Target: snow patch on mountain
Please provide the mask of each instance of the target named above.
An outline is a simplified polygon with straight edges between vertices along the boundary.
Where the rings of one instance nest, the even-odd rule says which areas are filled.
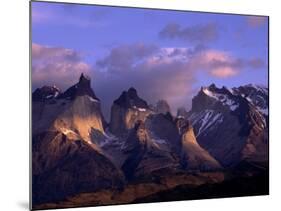
[[[220,113],[218,113],[213,110],[207,110],[197,113],[193,113],[189,118],[193,125],[199,125],[199,128],[197,133],[196,136],[197,137],[209,129],[213,128],[211,127],[218,123],[222,123],[223,121],[223,115]]]
[[[208,96],[213,98],[219,101],[224,105],[228,106],[231,109],[229,110],[235,111],[239,106],[239,104],[234,101],[228,96],[226,95],[228,94],[221,94],[214,92],[211,91],[207,88],[203,88],[203,92]],[[232,92],[234,91],[230,91],[230,93]]]

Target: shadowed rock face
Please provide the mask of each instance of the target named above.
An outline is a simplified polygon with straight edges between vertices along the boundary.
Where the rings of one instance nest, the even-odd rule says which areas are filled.
[[[33,171],[32,172],[33,176],[32,185],[33,195],[32,199],[34,204],[56,201],[61,200],[67,196],[69,196],[83,192],[90,192],[105,188],[122,187],[123,183],[123,177],[122,172],[115,167],[109,159],[95,149],[92,145],[85,142],[77,136],[68,136],[62,133],[49,131],[37,135],[33,137],[32,152],[33,159],[32,162]]]
[[[53,86],[44,86],[41,88],[37,88],[32,94],[32,100],[35,101],[43,102],[44,101],[56,98],[57,96],[61,94],[60,90],[57,87]]]
[[[268,93],[268,88],[263,86],[259,86],[250,84],[247,85],[238,87],[233,89],[235,93],[242,95],[252,103],[263,115],[268,116],[268,106],[269,102]]]
[[[184,107],[181,107],[177,109],[177,117],[180,117],[187,118],[188,114],[188,113]]]
[[[146,121],[146,124],[149,129],[152,133],[154,135],[158,138],[166,141],[169,146],[174,152],[179,153],[180,151],[181,146],[180,135],[179,133],[176,125],[173,118],[170,113],[163,114],[162,113],[149,116]]]
[[[151,112],[146,102],[137,95],[137,91],[133,88],[131,88],[127,91],[124,91],[118,99],[114,101],[114,102],[111,108],[111,110],[110,131],[115,134],[118,135],[126,133],[130,129],[134,127],[135,123],[139,120],[145,121],[146,118]]]
[[[79,79],[79,82],[76,84],[72,86],[63,93],[63,94],[58,97],[61,98],[65,98],[73,100],[74,99],[78,96],[82,96],[86,95],[94,99],[99,101],[91,87],[91,82],[90,78],[82,73]]]
[[[129,108],[133,108],[134,106],[138,108],[143,108],[147,109],[148,107],[147,102],[142,99],[138,96],[136,89],[131,87],[128,91],[124,91],[118,99],[114,101],[114,104],[121,106],[119,107]]]
[[[266,150],[268,146],[267,143],[267,125],[266,120],[262,114],[251,102],[247,97],[232,89],[227,89],[226,87],[218,88],[214,85],[209,86],[211,87],[202,88],[196,97],[194,97],[191,111],[189,112],[188,117],[194,128],[196,137],[200,145],[222,164],[226,167],[237,164],[242,160],[246,158],[252,160],[267,160]]]
[[[145,123],[139,120],[136,124],[134,128],[130,130],[126,143],[125,153],[129,155],[122,166],[122,170],[123,170],[127,179],[130,180],[151,175],[161,169],[166,169],[166,171],[171,171],[175,169],[179,166],[178,160],[174,157],[171,150],[166,146],[162,146],[153,141],[149,134],[149,132],[146,127]]]
[[[170,107],[167,101],[163,100],[159,100],[156,105],[155,112],[157,113],[161,113],[165,114],[167,113],[171,113]]]

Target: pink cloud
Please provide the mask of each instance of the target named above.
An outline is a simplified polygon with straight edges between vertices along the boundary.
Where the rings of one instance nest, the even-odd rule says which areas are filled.
[[[196,73],[200,72],[210,75],[211,77],[224,79],[237,76],[245,67],[256,68],[263,63],[260,59],[249,60],[245,59],[237,58],[229,52],[212,49],[196,48],[163,48],[141,44],[123,45],[113,48],[107,56],[97,62],[96,69],[100,78],[99,89],[106,90],[106,84],[110,83],[112,88],[112,93],[108,93],[108,97],[107,101],[109,105],[111,101],[117,97],[120,93],[115,93],[115,90],[125,90],[132,86],[139,90],[140,94],[143,94],[145,99],[152,103],[160,99],[164,99],[168,101],[174,111],[179,105],[188,107],[187,103],[193,92],[193,86],[196,81]],[[102,83],[106,80],[105,86]],[[111,77],[104,77],[108,75]]]
[[[258,27],[266,23],[267,19],[267,17],[259,16],[247,16],[247,21],[248,25],[255,28],[256,27]]]
[[[218,68],[210,70],[210,74],[213,76],[220,78],[225,78],[232,77],[238,74],[238,71],[230,67],[221,67],[219,68]]]
[[[230,62],[232,60],[229,54],[230,53],[224,52],[226,51],[212,50],[208,50],[203,52],[202,52],[200,56],[200,58],[204,63],[209,64],[216,61],[225,62]]]
[[[75,51],[71,49],[54,47],[45,46],[33,43],[32,46],[32,78],[33,88],[37,88],[38,86],[59,84],[60,88],[66,88],[69,86],[74,84],[81,73],[91,74],[91,67],[87,63],[83,62],[80,54]]]

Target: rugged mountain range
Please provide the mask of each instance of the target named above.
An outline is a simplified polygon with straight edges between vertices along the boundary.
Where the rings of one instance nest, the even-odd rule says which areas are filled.
[[[268,132],[268,92],[266,88],[251,85],[230,89],[224,87],[218,88],[213,84],[208,87],[202,87],[198,94],[193,98],[192,109],[188,112],[183,108],[178,109],[177,116],[172,116],[169,105],[165,100],[161,100],[154,106],[150,105],[138,95],[137,89],[131,88],[124,92],[112,103],[110,122],[106,122],[101,111],[101,103],[91,87],[91,81],[89,77],[81,74],[79,81],[64,92],[55,87],[44,86],[35,90],[32,95],[32,145],[33,203],[38,204],[56,201],[81,193],[94,192],[106,189],[114,191],[119,191],[142,180],[159,183],[160,178],[183,174],[192,174],[200,172],[218,172],[237,165],[245,160],[252,162],[267,162]],[[160,182],[166,188],[172,185],[165,180]],[[171,183],[175,185],[183,184],[183,180],[178,180]]]
[[[266,162],[268,149],[268,112],[264,112],[268,110],[268,89],[256,86],[248,85],[242,87],[230,89],[224,87],[218,88],[213,84],[208,87],[202,87],[198,94],[192,99],[192,109],[186,116],[194,127],[197,140],[200,145],[204,148],[225,167],[237,164],[242,160],[245,159],[256,161],[262,160]]]
[[[123,174],[119,168],[117,168],[94,141],[93,137],[97,130],[100,134],[104,133],[103,122],[103,117],[100,106],[100,101],[95,96],[90,86],[90,79],[81,75],[79,82],[64,92],[57,94],[56,88],[52,87],[37,89],[33,94],[32,111],[32,171],[33,179],[32,183],[33,193],[33,203],[39,203],[61,199],[69,195],[79,192],[95,191],[101,188],[111,188],[113,185],[117,187],[121,186],[124,180]]]

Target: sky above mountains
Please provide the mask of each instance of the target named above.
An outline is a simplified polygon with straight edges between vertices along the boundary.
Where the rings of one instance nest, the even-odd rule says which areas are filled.
[[[104,111],[108,113],[113,101],[119,97],[123,90],[135,87],[141,97],[150,103],[154,103],[160,99],[166,99],[174,111],[179,107],[184,106],[190,109],[191,99],[200,87],[214,83],[219,86],[224,85],[230,87],[253,83],[267,85],[268,77],[268,17],[192,12],[112,7],[72,4],[37,2],[32,2],[32,89],[47,85],[55,85],[63,90],[77,82],[79,77],[82,72],[92,76],[92,85],[97,95],[101,100]]]

